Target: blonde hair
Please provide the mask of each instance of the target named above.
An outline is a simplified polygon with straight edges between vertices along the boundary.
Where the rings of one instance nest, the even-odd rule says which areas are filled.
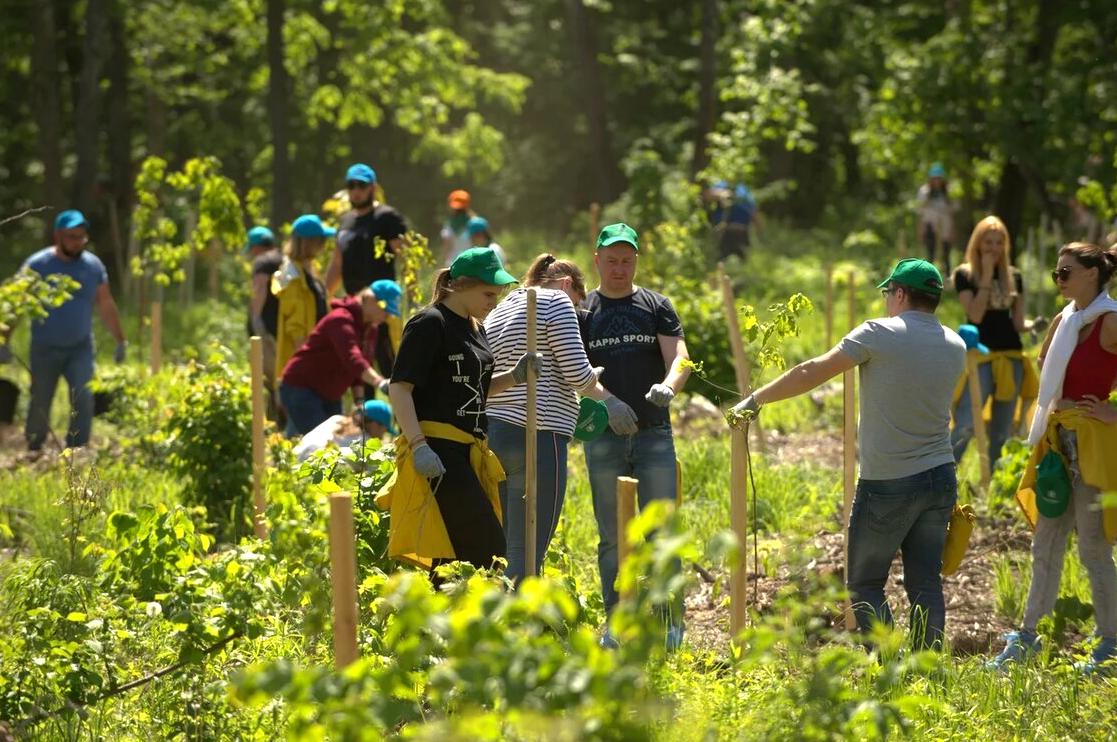
[[[575,291],[582,296],[586,295],[584,276],[580,268],[572,261],[556,258],[553,254],[543,253],[535,258],[522,279],[521,284],[528,287],[541,285],[548,282],[568,277],[572,279]]]
[[[453,279],[449,268],[442,268],[435,275],[432,287],[432,298],[429,306],[434,306],[443,301],[455,292],[466,290],[485,283],[485,282],[477,278],[469,276],[461,276]]]
[[[1015,298],[1016,290],[1011,271],[1011,262],[1010,257],[1012,250],[1011,241],[1006,225],[998,217],[990,215],[978,222],[970,236],[965,252],[962,268],[967,270],[975,285],[980,284],[982,277],[982,262],[980,256],[980,247],[985,236],[992,232],[999,232],[1004,238],[1005,248],[1002,253],[998,264],[1001,288],[1006,297]]]
[[[284,255],[288,256],[291,260],[300,264],[309,264],[321,251],[325,245],[325,238],[319,237],[300,237],[293,234],[284,245],[283,250]]]

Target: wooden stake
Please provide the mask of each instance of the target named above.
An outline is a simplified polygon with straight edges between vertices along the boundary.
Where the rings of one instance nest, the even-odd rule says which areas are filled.
[[[826,348],[829,349],[833,347],[833,327],[834,305],[834,281],[833,268],[832,264],[828,264],[826,268],[826,296],[825,319],[825,328]]]
[[[617,478],[617,491],[616,496],[617,504],[618,568],[618,579],[620,576],[625,562],[631,550],[627,535],[628,527],[635,515],[638,480],[633,478],[621,476]],[[630,590],[622,590],[622,597],[629,597]]]
[[[257,538],[266,539],[268,535],[265,517],[266,505],[264,490],[264,479],[266,474],[264,434],[265,406],[263,384],[263,342],[260,336],[251,336],[250,342],[251,391],[252,407],[252,451],[253,473],[254,530]]]
[[[335,668],[342,669],[358,659],[357,630],[356,562],[352,505],[352,499],[349,493],[342,492],[330,494],[330,550],[335,660]]]
[[[595,245],[600,229],[600,218],[601,208],[599,203],[593,202],[589,206],[590,222],[590,243]]]
[[[718,282],[722,292],[723,306],[734,364],[735,378],[738,390],[742,397],[747,396],[751,387],[750,374],[750,367],[745,353],[732,285],[725,272],[723,263],[719,262],[718,267]],[[754,421],[750,427],[754,429],[756,433],[755,439],[761,453],[766,453],[766,444],[759,421]]]
[[[844,572],[848,585],[849,565],[849,525],[856,484],[857,448],[855,378],[855,370],[851,369],[843,372],[843,514]],[[843,606],[846,630],[855,630],[857,623],[851,606],[848,602]]]
[[[159,373],[161,366],[161,301],[157,300],[152,302],[151,307],[151,370],[153,374]]]
[[[731,454],[730,491],[731,527],[739,545],[739,558],[730,573],[730,634],[733,641],[747,626],[748,589],[747,571],[748,555],[748,502],[747,498],[748,466],[746,431],[733,429],[731,433]]]
[[[540,573],[536,557],[537,547],[537,399],[536,376],[534,372],[529,370],[527,377],[525,461],[525,575],[536,575]],[[534,353],[537,348],[537,292],[535,288],[527,288],[527,352]]]
[[[848,275],[848,327],[851,331],[857,324],[856,319],[857,315],[856,310],[856,296],[855,292],[856,284],[856,273],[852,271]]]
[[[981,486],[987,493],[991,480],[991,465],[989,454],[988,439],[984,421],[982,398],[980,386],[979,374],[978,351],[971,350],[967,352],[967,371],[971,410],[974,429],[974,442],[978,448],[980,467]]]

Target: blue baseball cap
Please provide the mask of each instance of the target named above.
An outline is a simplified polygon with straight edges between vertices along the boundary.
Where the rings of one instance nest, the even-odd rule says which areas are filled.
[[[77,210],[72,209],[65,210],[58,214],[53,225],[55,230],[62,230],[73,229],[79,227],[88,227],[88,223],[83,214]]]
[[[467,230],[469,235],[472,236],[479,234],[482,232],[489,232],[490,227],[488,221],[484,217],[474,216],[467,222]]]
[[[976,350],[981,354],[988,354],[990,351],[988,347],[980,342],[980,332],[978,327],[972,324],[961,324],[958,330],[958,335],[964,340],[967,350]]]
[[[400,302],[402,294],[401,288],[397,282],[389,279],[381,279],[371,283],[370,288],[377,299],[383,303],[384,308],[387,313],[393,316],[400,317],[401,313]]]
[[[365,183],[375,183],[377,179],[375,171],[369,166],[362,163],[358,163],[350,166],[347,171],[346,176],[346,181],[357,181]]]
[[[292,234],[298,237],[307,238],[324,238],[333,237],[336,233],[336,229],[330,228],[323,225],[318,215],[314,214],[305,214],[298,217],[294,222],[292,226]]]
[[[939,162],[935,162],[930,167],[928,171],[928,176],[931,177],[946,178],[946,171],[943,165]]]
[[[244,249],[245,253],[251,252],[252,248],[264,245],[274,245],[275,240],[274,235],[271,230],[263,226],[255,226],[247,232],[247,243]]]
[[[381,424],[393,435],[398,435],[398,430],[392,425],[392,412],[390,406],[385,402],[381,400],[368,400],[362,404],[362,411],[365,418]]]

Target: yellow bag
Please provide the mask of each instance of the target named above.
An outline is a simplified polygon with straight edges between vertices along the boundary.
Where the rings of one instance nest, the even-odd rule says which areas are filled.
[[[957,571],[968,548],[969,542],[976,519],[976,514],[971,504],[960,505],[956,503],[949,523],[943,552],[941,574],[950,575]]]

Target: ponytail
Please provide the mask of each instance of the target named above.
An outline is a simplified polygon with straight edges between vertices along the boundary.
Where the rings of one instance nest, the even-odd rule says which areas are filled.
[[[1098,290],[1104,290],[1117,271],[1117,244],[1106,249],[1092,243],[1080,242],[1073,242],[1065,245],[1059,251],[1059,255],[1070,255],[1081,265],[1087,268],[1098,268]]]
[[[535,258],[525,274],[521,283],[524,287],[539,286],[548,282],[568,277],[572,279],[575,291],[584,297],[585,291],[584,276],[580,268],[572,261],[557,258],[549,253],[542,253]]]

